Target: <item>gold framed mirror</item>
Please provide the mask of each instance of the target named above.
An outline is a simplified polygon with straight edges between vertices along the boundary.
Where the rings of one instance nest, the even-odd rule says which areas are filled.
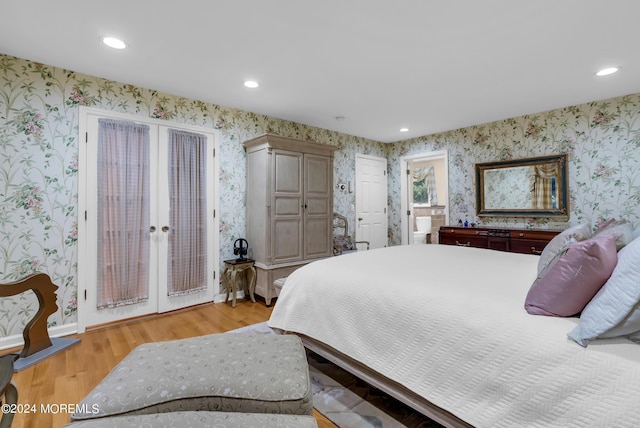
[[[563,219],[569,219],[569,196],[568,187],[567,154],[520,159],[475,164],[476,176],[476,207],[478,216],[552,217]]]

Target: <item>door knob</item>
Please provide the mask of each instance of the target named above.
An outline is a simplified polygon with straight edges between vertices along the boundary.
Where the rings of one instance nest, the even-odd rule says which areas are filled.
[[[170,228],[168,227],[170,226],[162,226],[161,230],[164,232],[168,232]]]
[[[154,226],[150,226],[149,231],[151,232],[149,233],[154,233],[156,231],[156,227]]]
[[[364,218],[360,217],[359,216],[358,221],[362,221],[363,219]]]

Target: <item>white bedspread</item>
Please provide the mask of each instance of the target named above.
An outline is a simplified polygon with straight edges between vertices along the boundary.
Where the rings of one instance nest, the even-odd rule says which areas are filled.
[[[441,245],[414,245],[359,252],[314,262],[296,271],[287,279],[268,323],[270,327],[303,334],[325,343],[409,388],[433,403],[476,427],[640,427],[640,346],[624,339],[596,341],[584,349],[565,336],[578,322],[578,318],[556,318],[528,315],[523,307],[526,294],[536,275],[537,256]]]

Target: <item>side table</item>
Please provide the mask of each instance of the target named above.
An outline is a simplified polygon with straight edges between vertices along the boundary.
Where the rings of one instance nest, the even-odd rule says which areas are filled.
[[[226,289],[226,294],[225,303],[228,301],[230,292],[232,292],[232,307],[236,307],[237,282],[239,273],[245,272],[245,278],[244,285],[245,297],[250,296],[251,301],[255,303],[254,293],[256,284],[257,275],[253,259],[240,260],[234,259],[224,260],[225,268],[223,273],[223,277],[226,281],[225,287]]]

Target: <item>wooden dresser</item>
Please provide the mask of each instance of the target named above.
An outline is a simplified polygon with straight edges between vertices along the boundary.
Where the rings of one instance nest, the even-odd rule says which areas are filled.
[[[439,244],[452,245],[467,246],[519,253],[540,254],[549,241],[561,232],[556,230],[485,227],[472,227],[444,226],[439,229]]]

